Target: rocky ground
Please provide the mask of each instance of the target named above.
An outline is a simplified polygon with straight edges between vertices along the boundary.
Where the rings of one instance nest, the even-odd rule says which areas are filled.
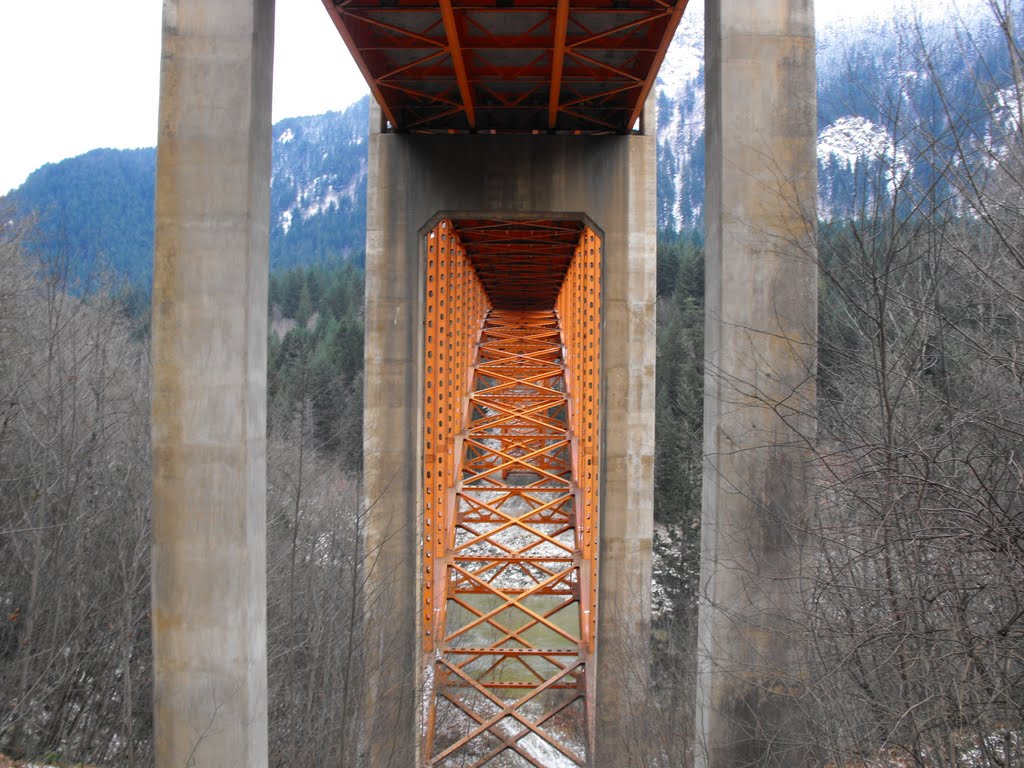
[[[58,762],[54,763],[43,761],[28,761],[16,760],[0,753],[0,768],[99,768],[91,764]]]

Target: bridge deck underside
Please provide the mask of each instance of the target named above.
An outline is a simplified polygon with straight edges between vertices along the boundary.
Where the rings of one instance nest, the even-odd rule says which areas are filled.
[[[552,264],[560,284],[543,310],[494,306],[490,296],[501,297],[496,275],[485,293],[479,271],[495,254],[483,247],[479,260],[468,256],[452,222],[444,221],[428,237],[427,396],[424,525],[425,758],[430,766],[536,766],[586,765],[590,743],[587,670],[593,659],[596,610],[596,399],[599,358],[597,341],[599,242],[592,231],[573,224],[562,228],[576,233],[577,243],[567,264]],[[522,286],[511,266],[509,284]],[[481,222],[466,222],[469,234]]]
[[[633,129],[688,0],[345,0],[323,0],[327,8],[393,129],[414,132],[451,132],[455,131],[624,133]]]

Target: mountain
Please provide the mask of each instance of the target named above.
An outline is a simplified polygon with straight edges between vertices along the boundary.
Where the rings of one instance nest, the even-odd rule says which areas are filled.
[[[930,0],[897,19],[857,20],[833,18],[818,33],[819,212],[823,219],[851,217],[864,202],[865,178],[882,174],[891,193],[904,184],[929,185],[936,151],[953,120],[970,124],[973,136],[992,135],[991,120],[1012,120],[1016,113],[1005,41],[1007,30],[994,23],[982,0],[958,0],[959,23],[950,23],[951,0]],[[361,259],[364,245],[367,156],[368,98],[343,111],[284,120],[273,126],[271,268],[311,264],[334,258]],[[18,210],[40,215],[43,248],[62,248],[77,257],[77,277],[87,279],[101,264],[139,285],[148,285],[151,275],[154,149],[100,150],[40,168],[6,199]],[[704,174],[703,10],[692,2],[662,66],[657,82],[658,218],[660,229],[673,232],[702,227]],[[1012,0],[1010,18],[1022,16],[1024,0]]]
[[[89,284],[107,270],[137,286],[148,286],[152,277],[155,148],[131,150],[98,149],[33,171],[25,183],[0,201],[0,211],[11,206],[16,214],[36,215],[39,226],[32,245],[44,253],[65,253],[73,256],[72,278],[80,284]],[[336,258],[350,258],[361,262],[364,245],[366,193],[368,97],[344,110],[311,117],[289,118],[274,124],[271,195],[271,269],[313,264]]]
[[[284,119],[273,127],[273,143],[271,197],[271,268],[283,268],[320,262],[331,257],[362,258],[365,242],[367,151],[369,100],[367,96],[343,112],[334,112],[319,116]]]
[[[71,255],[74,259],[72,277],[77,281],[89,281],[97,277],[100,270],[107,270],[139,283],[151,279],[152,261],[155,149],[147,148],[130,150],[96,149],[78,157],[43,166],[31,174],[23,185],[0,201],[0,210],[12,205],[15,213],[36,215],[39,225],[30,244],[43,253]]]
[[[1007,86],[1012,84],[1012,66],[1006,46],[1006,30],[997,23],[984,0],[896,0],[886,17],[847,19],[830,6],[829,22],[818,28],[817,51],[818,108],[819,216],[826,220],[854,216],[865,201],[865,179],[879,175],[887,181],[890,194],[903,184],[929,185],[933,179],[937,148],[951,132],[951,122],[960,124],[961,133],[977,136],[993,135],[989,121],[1012,111]],[[658,219],[661,230],[702,228],[704,173],[704,120],[703,9],[691,3],[658,76]],[[1024,17],[1024,1],[1011,0],[1008,19]],[[1010,26],[1018,51],[1022,42]]]

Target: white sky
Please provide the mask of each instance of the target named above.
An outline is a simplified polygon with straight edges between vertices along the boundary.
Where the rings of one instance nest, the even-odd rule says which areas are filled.
[[[0,187],[0,195],[22,183],[29,173],[43,164],[74,156],[98,147],[126,148],[156,145],[162,0],[98,0],[56,4],[39,0],[0,0]],[[368,91],[320,0],[277,0],[273,120],[343,108]]]
[[[39,0],[0,0],[0,106],[0,195],[21,184],[30,172],[42,165],[102,147],[126,148],[155,145],[156,137],[162,0],[99,0],[56,4]],[[273,120],[340,109],[368,91],[320,0],[277,0]],[[816,0],[819,25],[838,16],[892,14],[895,0]]]

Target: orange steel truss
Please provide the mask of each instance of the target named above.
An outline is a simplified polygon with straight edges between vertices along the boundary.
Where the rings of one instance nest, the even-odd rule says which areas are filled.
[[[475,356],[474,351],[484,313],[490,308],[481,284],[448,220],[441,220],[429,233],[426,240],[425,339],[423,506],[423,650],[428,655],[434,651],[435,639],[443,635],[434,629],[444,625],[447,532],[454,527],[454,507],[450,500],[456,477],[456,444],[464,428],[470,379],[468,372]]]
[[[624,133],[633,130],[688,0],[322,0],[389,123],[395,130],[413,132],[532,132]]]
[[[571,220],[537,219],[460,219],[452,221],[463,244],[472,257],[473,266],[492,302],[504,309],[548,309],[553,306],[560,290],[567,270],[573,259],[583,231],[583,222]]]
[[[597,561],[600,333],[600,240],[591,229],[576,227],[580,235],[570,263],[554,266],[562,286],[547,308],[524,309],[506,292],[487,290],[476,274],[476,255],[466,253],[453,223],[441,221],[427,237],[426,385],[425,389],[423,542],[424,760],[430,766],[586,765],[589,746],[588,671],[595,649]],[[494,259],[494,252],[485,250],[481,260]]]
[[[598,474],[601,441],[600,435],[601,307],[601,239],[589,226],[584,231],[556,302],[557,311],[562,323],[565,373],[573,451],[572,455],[573,475],[577,490],[576,523],[581,560],[581,602],[583,610],[583,639],[590,653],[594,652],[597,624],[599,489]]]

